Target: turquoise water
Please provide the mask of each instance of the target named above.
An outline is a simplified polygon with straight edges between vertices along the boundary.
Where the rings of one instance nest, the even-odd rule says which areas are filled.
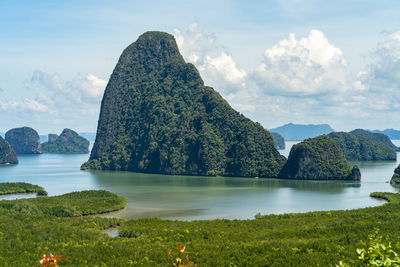
[[[296,181],[273,179],[235,178],[158,175],[122,172],[94,172],[80,171],[79,167],[89,156],[85,154],[75,155],[49,154],[40,155],[19,155],[20,164],[13,166],[6,166],[0,167],[0,182],[12,182],[21,181],[41,185],[52,195],[57,195],[73,191],[92,189],[105,189],[128,198],[128,207],[124,210],[110,215],[123,218],[158,217],[183,220],[225,218],[232,219],[240,219],[253,218],[256,213],[269,214],[277,214],[291,212],[300,212],[320,210],[349,209],[378,205],[383,202],[369,197],[370,192],[377,191],[397,192],[399,190],[388,183],[398,162],[358,162],[362,173],[362,183],[329,181]],[[293,142],[287,142],[287,149],[280,153],[287,155]]]

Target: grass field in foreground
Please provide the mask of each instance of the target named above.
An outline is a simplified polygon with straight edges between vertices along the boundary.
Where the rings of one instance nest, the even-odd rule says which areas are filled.
[[[87,217],[58,217],[45,212],[33,214],[16,209],[15,206],[3,203],[22,203],[17,200],[0,201],[0,266],[34,266],[44,253],[62,254],[68,259],[60,263],[61,266],[171,266],[171,259],[167,255],[167,249],[175,249],[180,245],[185,245],[191,259],[200,266],[335,266],[341,260],[355,267],[357,258],[356,249],[362,246],[359,242],[368,240],[368,235],[374,233],[376,228],[394,244],[395,249],[399,251],[398,243],[400,239],[400,195],[391,193],[374,193],[373,196],[384,198],[390,201],[382,206],[343,211],[331,211],[261,216],[253,220],[211,220],[186,222],[157,219],[142,219],[125,221],[113,218]],[[87,205],[97,210],[89,209],[87,213],[92,214],[96,211],[104,212],[108,203],[94,193],[107,194],[102,191],[86,191],[48,198],[58,208],[62,199],[69,200],[68,208],[83,212]],[[22,201],[28,206],[33,205],[39,210],[51,210],[53,205],[34,199],[26,199]],[[101,231],[111,227],[119,227],[120,237],[112,238]],[[110,199],[121,200],[120,204],[125,203],[123,198],[107,192]],[[72,215],[67,213],[63,216]]]

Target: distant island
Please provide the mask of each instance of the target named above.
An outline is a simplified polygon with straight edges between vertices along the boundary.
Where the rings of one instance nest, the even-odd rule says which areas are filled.
[[[276,177],[285,162],[285,158],[276,149],[272,135],[258,123],[252,121],[233,109],[213,88],[205,86],[195,65],[185,62],[179,51],[174,36],[161,32],[146,32],[124,50],[108,82],[102,102],[96,140],[89,161],[82,165],[81,169],[119,170],[166,174],[239,176],[244,177]]]
[[[74,131],[70,129],[64,129],[60,135],[52,134],[48,134],[48,142],[42,143],[42,149],[43,153],[53,153],[68,154],[85,153],[89,153],[89,141],[84,138],[80,136]]]
[[[322,135],[317,137],[304,140],[304,141],[293,146],[290,152],[288,160],[279,174],[279,178],[310,180],[361,180],[361,174],[359,168],[355,165],[352,170],[349,164],[336,141],[332,138],[326,135]]]
[[[285,141],[283,137],[278,133],[274,132],[271,132],[272,135],[276,145],[278,149],[278,150],[282,150],[285,149]]]
[[[23,127],[19,128],[15,128],[10,130],[6,132],[5,136],[5,140],[13,147],[14,151],[18,154],[40,154],[42,153],[41,149],[40,138],[37,132],[33,129],[29,127]]]
[[[380,135],[382,134],[368,133],[370,132],[364,133],[365,130],[358,129],[348,133],[344,132],[334,132],[329,134],[329,136],[339,143],[341,149],[345,156],[347,160],[352,161],[364,161],[387,160],[397,160],[397,155],[396,151],[393,146],[389,145],[385,142],[380,142],[375,140],[385,139]]]
[[[366,130],[360,129],[356,129],[350,132],[350,133],[357,136],[362,137],[369,138],[375,141],[386,145],[396,151],[399,151],[399,148],[392,143],[389,137],[384,134],[378,133],[373,133]]]
[[[390,139],[395,140],[400,140],[400,130],[390,129],[387,129],[383,130],[369,130],[370,132],[379,133],[387,135]]]
[[[0,135],[0,164],[18,164],[18,159],[16,154],[14,150],[10,144],[2,137]]]
[[[78,132],[78,135],[86,139],[90,142],[94,142],[96,137],[96,133],[88,132]],[[40,141],[41,143],[48,142],[48,135],[40,135]]]
[[[279,127],[270,129],[271,132],[275,132],[280,134],[286,141],[301,141],[308,138],[312,138],[318,136],[331,133],[335,131],[327,124],[310,124],[306,125],[289,123]]]

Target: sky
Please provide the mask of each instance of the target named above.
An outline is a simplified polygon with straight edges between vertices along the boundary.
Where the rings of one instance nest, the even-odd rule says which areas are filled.
[[[328,123],[336,130],[347,131],[357,128],[373,129],[400,128],[400,1],[350,1],[277,0],[271,1],[207,1],[128,1],[82,0],[56,1],[52,0],[30,1],[0,0],[0,133],[12,128],[26,126],[36,129],[40,134],[59,133],[66,127],[81,132],[96,132],[101,100],[109,78],[124,48],[133,42],[143,33],[150,30],[165,31],[174,35],[180,50],[186,61],[193,63],[199,70],[206,84],[218,91],[235,109],[269,129],[288,123],[311,124]]]

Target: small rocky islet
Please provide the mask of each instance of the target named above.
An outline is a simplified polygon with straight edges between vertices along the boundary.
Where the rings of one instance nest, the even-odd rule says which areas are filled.
[[[290,154],[286,163],[279,174],[279,178],[297,179],[304,180],[353,180],[357,181],[361,179],[361,174],[358,166],[351,167],[340,148],[339,144],[332,138],[326,135],[316,137],[307,139],[302,142],[295,145],[291,149]]]
[[[10,130],[6,132],[5,136],[5,140],[13,147],[14,151],[18,154],[40,154],[42,153],[39,134],[38,135],[37,131],[29,127],[21,127],[19,128],[15,128]]]
[[[274,132],[271,132],[272,135],[275,143],[279,151],[280,150],[284,150],[285,148],[285,141],[283,137],[278,133]]]
[[[51,153],[70,154],[89,153],[89,141],[81,136],[73,130],[66,128],[62,132],[59,136],[56,134],[48,134],[48,141],[42,144],[42,149],[43,153]]]
[[[31,154],[54,153],[66,154],[77,153],[89,153],[89,141],[79,135],[74,131],[70,129],[64,129],[60,136],[53,134],[49,134],[47,142],[40,144],[40,137],[37,132],[37,131],[29,127],[21,127],[9,130],[5,135],[6,140],[0,136],[0,164],[17,164],[18,162],[17,154]]]
[[[400,184],[400,164],[394,171],[394,173],[390,181],[390,183],[394,185],[395,184]]]
[[[346,132],[334,132],[329,134],[329,136],[339,143],[341,149],[345,156],[347,160],[352,161],[366,161],[389,160],[397,160],[397,155],[396,151],[393,147],[391,142],[389,139],[391,146],[386,143],[377,141],[372,138],[376,134],[356,135],[353,131],[348,133]],[[361,132],[361,129],[356,131]]]
[[[2,137],[0,135],[0,164],[6,164],[4,165],[13,164],[18,164],[18,160],[17,155],[14,150],[12,146]]]

